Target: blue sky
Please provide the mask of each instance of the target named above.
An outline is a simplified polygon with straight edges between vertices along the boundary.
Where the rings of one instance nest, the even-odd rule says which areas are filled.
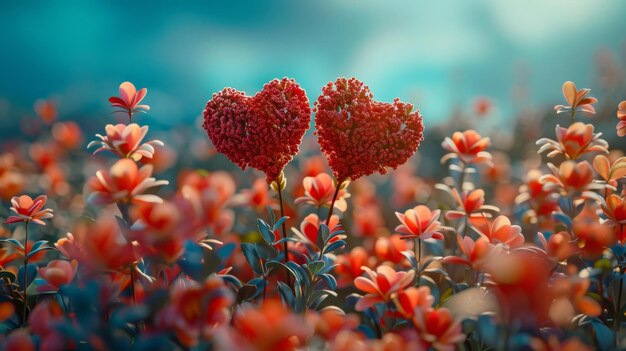
[[[531,104],[548,106],[560,101],[560,86],[566,80],[573,80],[580,86],[595,87],[594,57],[598,49],[607,48],[618,54],[626,51],[626,2],[603,0],[588,2],[568,0],[486,1],[377,1],[361,0],[339,1],[256,1],[179,3],[170,1],[85,1],[76,2],[0,2],[0,34],[2,77],[0,81],[0,120],[6,121],[29,111],[37,98],[52,97],[58,100],[61,113],[70,116],[109,112],[106,98],[114,94],[119,83],[129,80],[150,90],[146,102],[152,106],[150,117],[165,125],[193,121],[201,112],[207,99],[227,85],[253,94],[272,78],[287,76],[294,78],[307,90],[310,99],[314,101],[325,83],[339,76],[356,76],[370,86],[377,99],[389,101],[396,97],[416,104],[429,124],[445,119],[457,104],[466,104],[477,96],[491,96],[497,104],[499,117],[506,119],[516,111],[511,102],[512,87],[523,81],[529,85]]]

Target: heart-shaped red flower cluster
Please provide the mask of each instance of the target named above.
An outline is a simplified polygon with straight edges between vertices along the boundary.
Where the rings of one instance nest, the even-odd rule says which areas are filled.
[[[417,110],[413,111],[413,104],[400,102],[397,98],[392,103],[376,102],[367,86],[355,78],[338,78],[334,83],[330,82],[322,89],[322,93],[315,104],[316,122],[316,132],[321,149],[325,154],[337,180],[342,181],[350,179],[354,180],[362,176],[378,172],[384,175],[389,167],[394,169],[408,160],[415,152],[423,139],[423,126],[422,117]]]
[[[280,80],[272,80],[258,93],[251,97],[232,88],[226,88],[214,95],[207,104],[203,113],[204,117],[203,127],[217,150],[225,155],[243,170],[248,166],[259,169],[266,174],[268,183],[275,181],[286,165],[298,151],[303,136],[310,124],[311,110],[305,91],[292,79],[284,78]]]

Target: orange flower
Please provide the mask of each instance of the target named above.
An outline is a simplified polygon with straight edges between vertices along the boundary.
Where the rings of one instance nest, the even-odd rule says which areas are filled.
[[[596,186],[592,184],[594,177],[591,165],[586,161],[578,163],[574,161],[569,160],[561,163],[559,168],[550,163],[548,165],[553,174],[549,175],[545,175],[540,178],[540,182],[545,185],[548,190],[560,190],[566,194],[570,194],[578,192],[582,192]]]
[[[364,206],[355,206],[352,212],[353,217],[352,226],[352,234],[359,237],[377,237],[384,225],[384,221],[382,217],[380,208],[376,205],[369,204]]]
[[[311,327],[304,324],[301,316],[294,314],[282,304],[280,300],[268,299],[262,303],[260,307],[249,305],[243,307],[236,312],[233,324],[235,331],[245,340],[244,343],[247,347],[241,347],[237,349],[264,351],[277,350],[283,351],[287,351],[299,349],[305,344],[305,340],[314,332]]]
[[[450,152],[442,157],[441,162],[443,163],[450,159],[459,158],[464,164],[479,164],[483,163],[487,164],[491,163],[492,155],[484,150],[490,145],[490,139],[487,137],[483,138],[474,130],[467,130],[463,132],[455,132],[452,137],[453,138],[446,137],[442,144],[442,148]]]
[[[338,287],[344,287],[351,286],[354,280],[358,277],[362,275],[364,271],[362,267],[365,266],[372,267],[374,264],[374,258],[369,256],[366,250],[362,246],[357,246],[348,253],[345,253],[337,257],[335,270],[337,277]]]
[[[546,240],[544,235],[540,231],[538,234],[538,239],[549,257],[557,262],[561,262],[569,258],[579,251],[577,246],[569,232],[561,231],[553,234]]]
[[[231,315],[230,309],[235,300],[233,294],[220,277],[211,276],[200,284],[188,279],[180,284],[176,284],[172,289],[172,294],[170,303],[156,315],[156,325],[163,330],[173,330],[179,342],[186,347],[195,346],[200,338],[211,338],[216,328],[229,322]]]
[[[407,210],[404,214],[397,212],[395,213],[401,224],[395,228],[396,232],[403,234],[405,238],[433,239],[442,240],[444,237],[441,231],[452,229],[447,227],[441,226],[441,224],[438,220],[441,212],[440,210],[435,210],[431,212],[429,208],[423,205],[419,205],[411,209]]]
[[[313,177],[306,177],[303,179],[303,183],[305,195],[296,199],[296,204],[306,203],[311,204],[317,207],[330,206],[336,187],[331,176],[325,173],[321,173]],[[350,195],[345,189],[349,182],[344,181],[340,187],[334,207],[340,211],[345,212],[347,208],[346,198],[350,197]]]
[[[626,176],[626,157],[622,157],[615,159],[612,163],[606,156],[602,155],[598,155],[593,159],[593,164],[594,168],[600,177],[608,183],[615,185],[615,181],[625,176]]]
[[[137,112],[142,112],[144,113],[151,108],[147,105],[140,105],[141,102],[147,94],[147,89],[143,88],[138,91],[132,83],[128,82],[124,82],[119,87],[119,97],[110,97],[109,101],[112,105],[112,107],[116,107],[122,109],[115,112],[123,112],[127,113],[131,122],[133,114]]]
[[[512,225],[510,220],[507,216],[501,215],[493,220],[482,217],[478,217],[470,219],[471,225],[475,227],[479,234],[489,239],[490,242],[496,244],[500,243],[509,248],[515,248],[523,245],[525,240],[523,235],[521,232],[521,227],[517,225]]]
[[[33,222],[42,225],[46,225],[43,219],[49,219],[53,217],[53,209],[42,209],[48,199],[45,195],[41,195],[33,200],[30,196],[23,195],[18,197],[14,197],[10,200],[13,206],[9,209],[18,215],[16,216],[9,216],[4,223],[7,224],[22,222]]]
[[[393,268],[386,266],[381,266],[377,267],[375,272],[368,267],[364,266],[362,268],[370,278],[358,277],[353,281],[356,288],[367,294],[360,298],[355,307],[356,311],[364,311],[371,307],[377,303],[389,301],[395,297],[397,293],[413,283],[415,271],[411,270],[407,272],[402,271],[396,272]]]
[[[473,214],[478,215],[481,213],[486,211],[495,212],[500,211],[496,206],[484,205],[485,199],[484,200],[485,192],[481,189],[476,189],[468,191],[464,191],[460,194],[455,188],[451,188],[445,187],[445,190],[449,192],[452,195],[456,202],[462,210],[450,210],[445,213],[445,218],[449,220],[456,220],[465,217],[469,217]]]
[[[315,326],[315,336],[321,336],[324,340],[331,341],[343,330],[355,330],[359,325],[359,317],[355,314],[347,314],[337,307],[324,308],[322,311],[307,311],[306,318],[309,324]]]
[[[72,121],[64,122],[55,123],[52,128],[51,133],[56,142],[63,147],[67,149],[74,149],[80,146],[83,140],[82,132],[80,126],[76,123]]]
[[[618,136],[622,137],[626,135],[626,101],[621,101],[618,106],[617,117],[620,121],[618,123],[616,127]]]
[[[243,189],[240,194],[234,196],[232,203],[235,204],[241,204],[249,206],[258,212],[262,212],[265,211],[267,206],[274,208],[276,201],[270,195],[266,180],[260,179],[255,180],[250,189]]]
[[[48,263],[46,267],[39,268],[39,275],[49,284],[42,285],[37,287],[37,290],[41,292],[58,291],[61,286],[69,284],[73,280],[77,270],[77,260],[72,260],[71,262],[64,260],[53,260]]]
[[[457,234],[457,242],[465,258],[456,256],[447,256],[442,261],[443,263],[456,264],[463,264],[468,266],[477,271],[482,269],[487,263],[492,254],[497,254],[502,248],[501,244],[495,245],[491,243],[487,237],[482,236],[475,240],[474,240],[468,236],[462,237]]]
[[[317,243],[323,239],[318,237],[319,226],[326,221],[320,220],[316,213],[312,213],[305,217],[300,226],[300,231],[293,228],[294,233],[299,236],[302,240],[317,249],[319,248]],[[329,226],[331,233],[342,229],[339,225],[339,219],[336,215],[332,215],[329,222]],[[337,235],[328,242],[333,242],[347,238],[345,235]]]
[[[95,176],[89,180],[88,185],[92,191],[89,197],[89,201],[95,204],[109,204],[119,202],[162,202],[161,198],[152,194],[145,194],[145,191],[151,188],[169,184],[166,180],[157,180],[151,176],[153,168],[150,164],[139,168],[133,160],[125,158],[119,160],[111,166],[110,171],[98,171]]]
[[[416,309],[420,309],[422,311],[426,311],[432,308],[435,300],[428,286],[422,286],[417,288],[411,287],[401,291],[399,291],[394,301],[400,315],[405,318],[411,318],[416,314]]]
[[[572,276],[570,277],[561,277],[556,279],[554,283],[554,293],[556,301],[554,302],[552,308],[557,307],[557,311],[552,310],[558,315],[563,314],[567,315],[563,320],[568,324],[577,313],[582,313],[592,317],[598,317],[602,312],[602,308],[598,302],[586,294],[589,288],[591,283],[588,278],[581,278],[578,276]],[[568,315],[569,309],[572,313]]]
[[[418,331],[422,340],[428,342],[432,348],[438,351],[454,351],[456,345],[464,341],[466,336],[462,332],[460,321],[454,319],[450,311],[444,307],[437,309],[431,309],[424,312],[417,308],[415,315],[412,320]]]
[[[53,100],[46,100],[40,99],[35,102],[34,108],[36,112],[43,121],[44,123],[49,124],[53,123],[56,119],[58,115],[56,104]]]
[[[535,143],[540,146],[538,153],[542,153],[545,151],[550,151],[546,156],[551,158],[561,154],[571,160],[575,160],[584,154],[592,152],[597,152],[608,153],[608,143],[600,137],[603,133],[594,133],[594,126],[591,124],[585,124],[581,122],[575,122],[567,128],[563,128],[558,125],[556,127],[556,141],[548,138],[541,138]]]
[[[557,105],[553,108],[559,113],[571,112],[573,114],[578,111],[585,112],[589,114],[595,114],[595,108],[591,105],[597,102],[597,99],[592,97],[587,97],[591,89],[582,89],[578,90],[573,82],[567,80],[562,87],[563,94],[568,104],[569,105]]]
[[[381,262],[388,261],[392,262],[395,264],[399,264],[406,261],[406,257],[401,253],[409,248],[407,246],[407,241],[403,239],[401,235],[395,234],[387,237],[383,236],[378,238],[375,244],[374,249],[376,256]]]
[[[105,135],[95,134],[100,140],[90,142],[87,147],[90,148],[98,144],[99,148],[94,151],[94,154],[102,151],[107,150],[122,158],[131,158],[136,161],[140,160],[144,157],[149,159],[153,158],[155,152],[154,145],[164,146],[164,143],[158,140],[153,140],[142,144],[142,140],[147,134],[149,127],[145,126],[140,127],[138,124],[133,123],[128,125],[120,124],[115,125],[109,124],[105,127]]]
[[[618,240],[623,243],[626,238],[626,199],[622,197],[615,194],[612,194],[607,197],[606,201],[602,204],[602,209],[607,218],[604,223],[615,228],[615,233]]]

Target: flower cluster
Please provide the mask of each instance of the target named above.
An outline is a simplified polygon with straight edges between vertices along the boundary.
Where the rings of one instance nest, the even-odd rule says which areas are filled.
[[[315,127],[321,149],[327,158],[336,178],[341,181],[359,178],[377,172],[384,174],[390,168],[394,169],[407,161],[415,152],[423,139],[423,122],[419,111],[413,111],[413,105],[401,102],[396,98],[392,104],[375,101],[369,87],[355,78],[339,78],[334,82],[329,82],[323,89],[315,104]]]

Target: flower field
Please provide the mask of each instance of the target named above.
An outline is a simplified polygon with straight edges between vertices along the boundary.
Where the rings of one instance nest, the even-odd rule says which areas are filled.
[[[113,114],[85,122],[66,119],[57,108],[64,101],[40,100],[34,105],[34,118],[23,127],[24,134],[0,143],[0,342],[5,350],[497,350],[614,350],[626,348],[626,294],[624,274],[626,269],[626,156],[607,142],[626,135],[626,101],[606,107],[592,92],[569,81],[562,84],[563,103],[545,111],[548,135],[520,126],[522,154],[493,143],[497,135],[480,135],[477,128],[457,129],[435,141],[418,108],[397,98],[391,102],[378,101],[368,86],[357,78],[337,78],[315,92],[307,92],[292,78],[271,80],[252,95],[227,87],[210,97],[192,132],[152,132],[149,90],[124,81],[108,101]],[[487,118],[493,106],[489,98],[480,98],[473,106],[474,118]],[[611,137],[597,131],[594,123],[600,114],[610,114]],[[436,144],[437,156],[423,154],[425,143]]]

